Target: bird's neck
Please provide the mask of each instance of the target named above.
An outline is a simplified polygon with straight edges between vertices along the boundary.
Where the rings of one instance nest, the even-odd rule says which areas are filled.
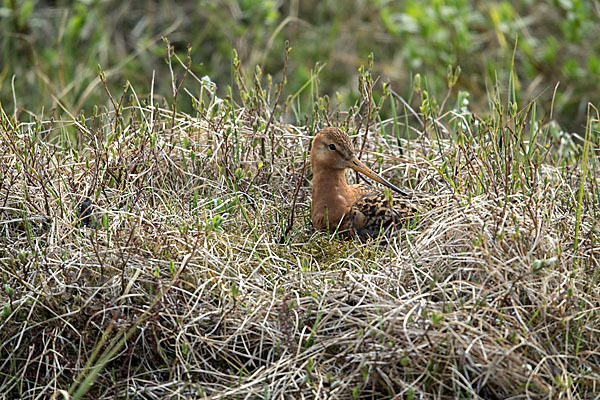
[[[345,176],[345,169],[328,169],[326,170],[321,170],[314,174],[313,179],[312,192],[313,190],[313,197],[316,193],[319,197],[330,197],[329,194],[335,196],[341,195],[345,196],[350,189]]]
[[[320,170],[313,174],[312,195],[312,205],[311,209],[313,225],[318,229],[324,229],[328,227],[333,230],[341,220],[343,216],[347,214],[351,207],[357,199],[358,194],[354,188],[348,185],[345,176],[345,170],[341,169],[326,169]]]

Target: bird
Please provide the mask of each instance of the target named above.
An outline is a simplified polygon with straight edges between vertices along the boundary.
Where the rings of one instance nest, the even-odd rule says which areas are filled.
[[[90,227],[93,221],[94,207],[93,203],[90,199],[86,197],[79,207],[78,214],[81,227],[85,226]]]
[[[320,230],[344,232],[351,237],[357,236],[362,240],[380,237],[388,237],[411,220],[420,209],[418,205],[411,202],[411,194],[395,186],[362,163],[356,156],[353,144],[347,133],[336,127],[328,127],[319,131],[313,139],[310,154],[313,175],[312,182],[311,221],[315,229]],[[363,184],[348,184],[344,173],[348,167],[395,191],[395,196],[384,190],[377,190]]]

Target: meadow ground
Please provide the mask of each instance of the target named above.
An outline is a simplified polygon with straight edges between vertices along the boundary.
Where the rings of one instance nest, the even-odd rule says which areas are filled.
[[[416,85],[419,109],[412,109],[392,93],[374,100],[369,72],[362,69],[361,98],[353,108],[343,113],[320,97],[304,127],[283,123],[285,113],[295,113],[293,99],[282,99],[280,85],[244,87],[241,83],[232,97],[218,100],[210,83],[193,101],[180,85],[178,95],[194,103],[195,114],[184,114],[149,97],[138,98],[134,88],[126,85],[122,95],[107,95],[113,107],[60,121],[2,108],[0,116],[0,302],[0,392],[7,398],[146,398],[400,398],[534,398],[590,399],[600,388],[600,307],[598,221],[600,195],[597,180],[598,111],[589,104],[585,138],[563,133],[548,115],[537,115],[535,103],[516,105],[514,98],[502,99],[498,86],[489,92],[489,113],[480,117],[470,112],[466,102],[439,105]],[[436,195],[436,202],[387,245],[343,240],[335,235],[314,231],[310,225],[310,167],[307,157],[311,137],[320,126],[340,125],[354,136],[363,161],[400,186]],[[390,119],[377,118],[381,102],[390,101],[399,107]]]

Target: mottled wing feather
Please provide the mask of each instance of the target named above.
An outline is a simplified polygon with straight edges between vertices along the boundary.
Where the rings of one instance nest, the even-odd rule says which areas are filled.
[[[355,184],[351,185],[351,188],[355,191],[359,192],[361,196],[362,197],[369,194],[374,192],[373,188],[372,187],[368,185],[363,183],[358,183],[360,184]]]
[[[389,236],[395,231],[406,225],[415,215],[420,209],[411,200],[404,198],[393,198],[390,205],[389,196],[383,191],[369,191],[353,205],[348,214],[349,228],[358,236],[362,239],[374,238],[379,237],[382,232],[384,236]]]

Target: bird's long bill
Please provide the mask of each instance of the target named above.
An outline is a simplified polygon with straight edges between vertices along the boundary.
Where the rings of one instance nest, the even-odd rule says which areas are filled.
[[[383,178],[369,168],[360,161],[355,157],[349,162],[348,166],[354,170],[372,179],[377,182],[382,184],[388,187],[398,193],[404,196],[408,196],[408,193],[400,189]]]

